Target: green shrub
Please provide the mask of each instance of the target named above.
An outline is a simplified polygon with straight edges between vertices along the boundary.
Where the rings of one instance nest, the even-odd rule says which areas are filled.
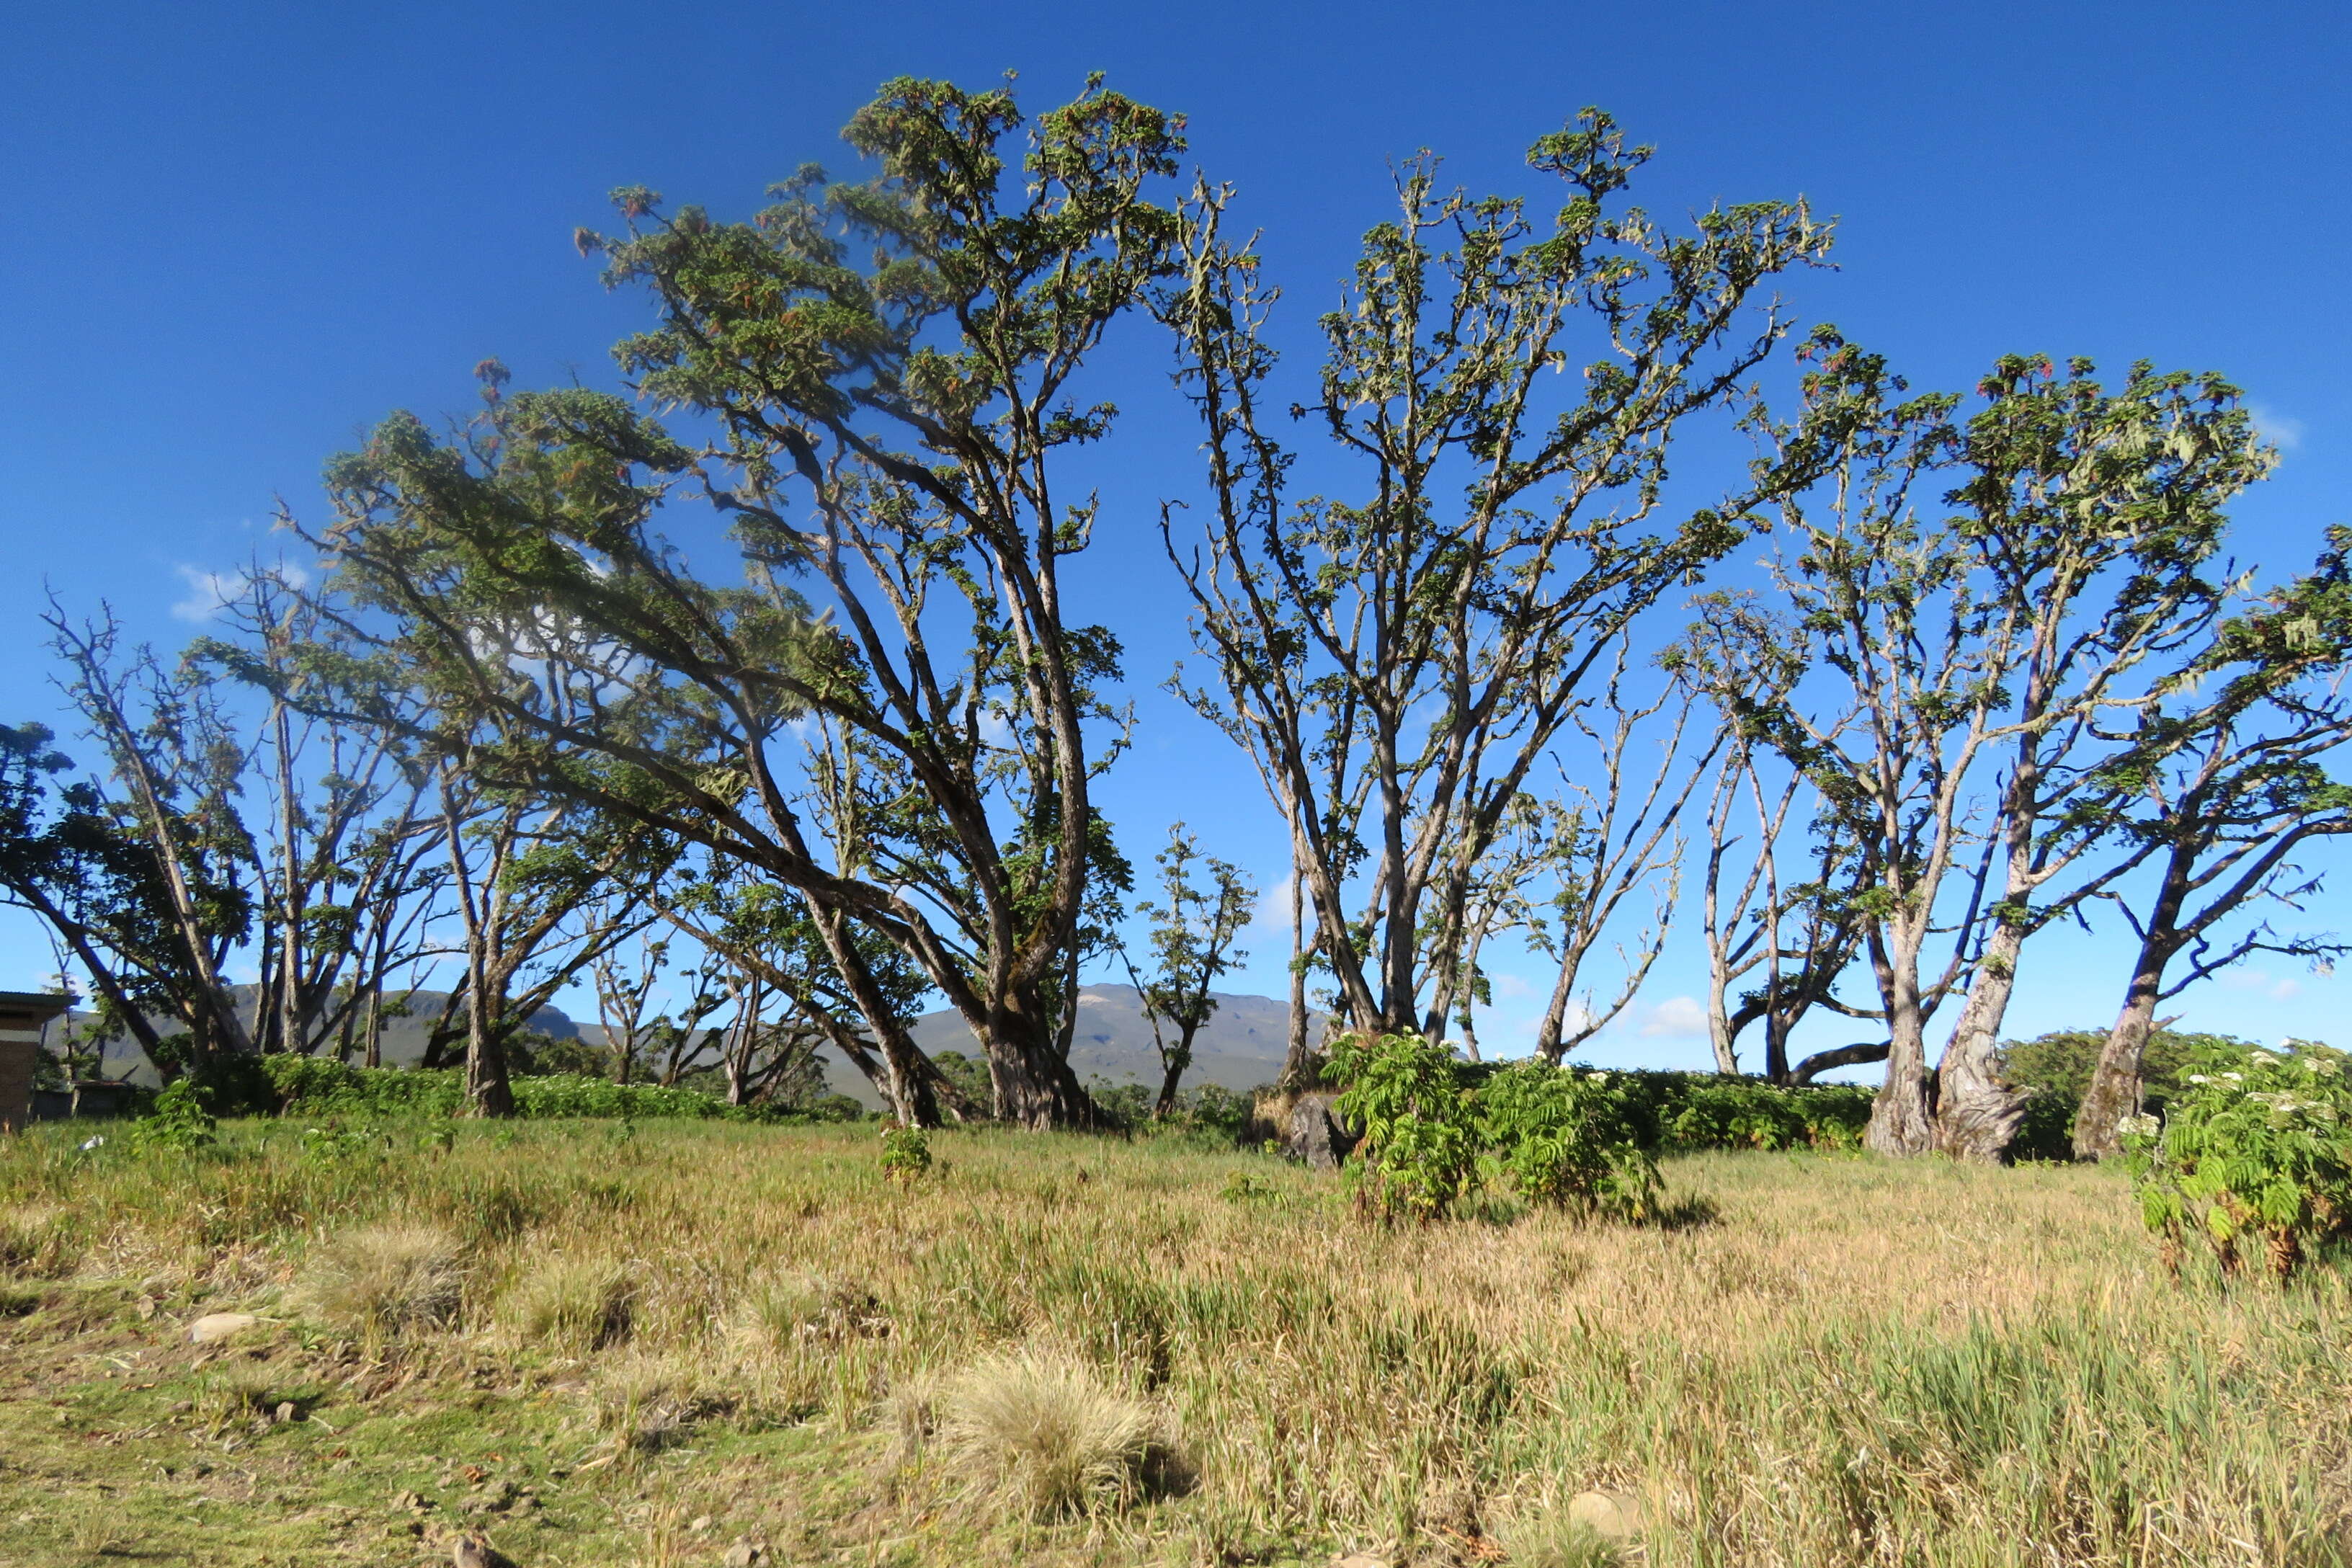
[[[282,1114],[319,1117],[456,1116],[465,1109],[463,1077],[458,1069],[357,1068],[329,1058],[274,1055],[257,1058],[273,1102],[268,1108]],[[807,1109],[731,1105],[720,1097],[697,1089],[641,1083],[625,1085],[582,1074],[550,1074],[512,1080],[517,1115],[531,1119],[664,1120],[719,1119],[767,1122],[856,1120],[864,1112],[845,1096],[827,1095]]]
[[[895,1125],[885,1128],[881,1135],[880,1166],[887,1177],[896,1184],[908,1184],[919,1179],[932,1168],[933,1160],[925,1132],[918,1127]]]
[[[1361,1135],[1349,1166],[1359,1208],[1389,1221],[1406,1216],[1424,1223],[1446,1213],[1467,1191],[1478,1166],[1478,1125],[1471,1093],[1448,1047],[1415,1035],[1384,1035],[1368,1042],[1358,1037],[1343,1037],[1332,1049],[1328,1070],[1344,1089],[1334,1106],[1337,1114]]]
[[[2298,1041],[2282,1052],[2210,1045],[2201,1050],[2163,1120],[2143,1115],[2127,1125],[2126,1155],[2147,1222],[2160,1238],[2164,1261],[2177,1274],[2191,1237],[2210,1247],[2224,1277],[2242,1271],[2249,1250],[2259,1247],[2272,1274],[2284,1280],[2324,1246],[2352,1231],[2352,1082],[2347,1082],[2346,1052]]]
[[[133,1139],[139,1145],[186,1151],[207,1147],[215,1141],[217,1120],[207,1107],[202,1089],[194,1079],[184,1078],[166,1087],[156,1096],[148,1113],[133,1125]]]
[[[1486,1151],[1481,1165],[1524,1202],[1636,1222],[1654,1213],[1661,1191],[1658,1169],[1616,1074],[1581,1073],[1531,1059],[1511,1064],[1493,1073],[1476,1093],[1479,1131]]]

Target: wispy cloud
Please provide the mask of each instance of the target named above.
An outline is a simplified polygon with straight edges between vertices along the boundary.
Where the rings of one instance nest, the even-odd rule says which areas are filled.
[[[2220,984],[2226,989],[2260,993],[2274,1000],[2287,1000],[2298,995],[2303,988],[2301,982],[2292,976],[2278,976],[2260,968],[2239,968],[2223,971],[2217,978]]]
[[[1640,1035],[1650,1037],[1684,1037],[1706,1035],[1707,1026],[1705,1005],[1689,995],[1676,995],[1646,1009],[1647,1016],[1639,1027]]]
[[[2307,428],[2305,422],[2258,404],[2249,404],[2248,410],[2257,433],[2265,440],[2285,453],[2300,448]]]
[[[188,595],[171,605],[171,613],[175,618],[194,623],[203,623],[215,618],[236,593],[242,580],[238,575],[210,571],[183,564],[176,570],[189,588]]]
[[[249,574],[247,571],[218,572],[182,563],[174,569],[189,589],[187,595],[171,606],[170,613],[175,619],[200,624],[212,620],[241,593]],[[259,571],[298,589],[308,586],[311,579],[310,572],[298,563],[283,562]]]

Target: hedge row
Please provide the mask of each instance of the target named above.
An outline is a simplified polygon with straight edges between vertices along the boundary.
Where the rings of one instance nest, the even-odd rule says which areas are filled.
[[[1758,1079],[1698,1072],[1639,1069],[1610,1072],[1610,1078],[1647,1146],[1661,1152],[1685,1152],[1714,1149],[1757,1150],[1848,1150],[1859,1148],[1870,1117],[1874,1092],[1870,1087],[1845,1085],[1780,1087]],[[1474,1085],[1494,1070],[1493,1066],[1463,1066],[1460,1069]]]
[[[272,1055],[237,1059],[235,1069],[213,1076],[208,1097],[216,1114],[457,1116],[465,1103],[463,1075],[458,1069],[359,1068],[328,1058]],[[517,1078],[510,1081],[518,1116],[534,1119],[720,1120],[772,1122],[844,1120],[843,1107],[856,1114],[855,1102],[831,1096],[816,1109],[792,1110],[764,1105],[737,1106],[704,1090],[646,1084],[623,1085],[593,1076],[556,1074]]]

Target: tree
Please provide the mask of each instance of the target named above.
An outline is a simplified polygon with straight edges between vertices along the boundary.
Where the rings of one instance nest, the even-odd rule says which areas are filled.
[[[978,1120],[986,1111],[914,1045],[906,1025],[928,986],[922,972],[903,952],[874,931],[842,922],[828,936],[826,910],[804,895],[770,881],[722,857],[709,857],[705,868],[681,877],[659,901],[661,915],[711,956],[705,973],[727,973],[730,985],[758,984],[765,995],[788,1002],[793,1023],[831,1045],[870,1081],[904,1126],[936,1126],[942,1110],[961,1121]],[[835,956],[836,944],[855,961],[857,985],[850,986]],[[908,1064],[902,1074],[892,1068],[894,1061]]]
[[[102,748],[121,797],[109,799],[93,781],[79,797],[84,808],[108,817],[115,833],[142,847],[146,863],[139,908],[162,921],[162,930],[114,944],[115,952],[142,970],[171,1015],[184,1026],[188,1065],[202,1071],[223,1053],[251,1054],[255,1043],[222,972],[229,953],[252,932],[252,841],[236,804],[247,752],[206,679],[184,665],[167,668],[144,644],[125,650],[111,610],[102,608],[99,620],[76,625],[55,604],[44,618],[66,670],[58,682]]]
[[[1202,855],[1181,822],[1171,826],[1168,847],[1154,858],[1160,868],[1161,903],[1139,905],[1138,911],[1150,921],[1149,942],[1156,965],[1147,980],[1123,945],[1121,953],[1152,1032],[1164,1075],[1152,1114],[1162,1121],[1175,1110],[1180,1081],[1192,1064],[1194,1037],[1218,1007],[1210,987],[1247,955],[1234,944],[1252,917],[1257,891],[1244,872],[1227,861]],[[1206,882],[1196,879],[1196,868],[1206,873]]]
[[[2329,937],[2280,935],[2264,921],[2231,936],[2222,935],[2229,919],[2252,903],[2271,900],[2292,906],[2320,885],[2298,870],[2292,857],[2311,840],[2352,833],[2352,788],[2329,773],[2322,760],[2352,736],[2352,706],[2341,686],[2352,651],[2352,530],[2337,527],[2313,573],[2280,590],[2251,613],[2228,620],[2189,679],[2167,694],[2173,701],[2143,713],[2132,747],[2103,766],[2100,781],[2123,820],[2120,831],[2155,868],[2154,885],[2143,901],[2115,898],[2138,943],[2122,1008],[2099,1053],[2074,1126],[2077,1157],[2101,1159],[2121,1152],[2121,1123],[2139,1110],[2144,1063],[2162,1002],[2257,951],[2329,962],[2348,944]],[[2207,696],[2195,695],[2205,682],[2219,682]]]
[[[1251,247],[1223,237],[1231,192],[1201,184],[1188,210],[1184,276],[1157,297],[1207,437],[1208,517],[1200,547],[1179,542],[1172,508],[1161,520],[1167,548],[1194,600],[1196,643],[1215,667],[1214,683],[1179,689],[1250,755],[1296,833],[1299,865],[1348,1026],[1367,1035],[1433,1028],[1433,976],[1465,944],[1483,860],[1597,668],[1605,670],[1629,626],[1667,591],[1737,545],[1751,510],[1790,480],[1764,470],[1658,532],[1671,438],[1690,419],[1738,403],[1742,378],[1768,359],[1787,328],[1777,309],[1754,302],[1763,279],[1825,256],[1830,236],[1799,201],[1713,209],[1679,235],[1612,203],[1651,151],[1628,145],[1609,116],[1591,110],[1531,150],[1528,163],[1568,185],[1567,205],[1540,232],[1518,200],[1441,193],[1430,158],[1409,163],[1400,182],[1401,217],[1370,231],[1344,307],[1322,318],[1327,349],[1318,390],[1303,409],[1359,475],[1354,500],[1289,496],[1293,455],[1268,424],[1275,355],[1263,332],[1276,298]],[[1568,370],[1583,328],[1599,353],[1559,397],[1547,374]]]
[[[2233,388],[2217,377],[2132,365],[2121,388],[2109,394],[2086,359],[2071,360],[2062,376],[2048,361],[2006,356],[1979,390],[1987,405],[1966,424],[1956,456],[1968,476],[1948,499],[1964,509],[1959,531],[1979,562],[2000,638],[2005,767],[1990,828],[1999,864],[1984,945],[1973,966],[1966,1000],[1937,1074],[1935,1145],[1953,1156],[1990,1162],[2004,1155],[2024,1107],[1998,1075],[2000,1033],[2026,939],[2093,895],[2118,872],[2112,864],[2055,897],[2046,891],[2105,838],[2110,819],[2101,806],[2102,729],[2118,714],[2151,700],[2169,664],[2198,647],[2224,605],[2224,586],[2205,574],[2220,550],[2228,503],[2273,465]]]
[[[98,788],[87,783],[55,784],[75,764],[53,747],[54,734],[45,724],[30,723],[18,727],[0,726],[0,899],[36,916],[89,976],[99,1009],[99,1038],[131,1034],[169,1081],[184,1065],[155,1029],[152,1015],[172,1016],[194,984],[181,950],[166,888],[144,843],[124,832],[107,812]]]
[[[1733,721],[1803,772],[1822,800],[1825,830],[1853,846],[1856,910],[1887,1037],[1887,1072],[1865,1140],[1880,1152],[1916,1153],[1928,1147],[1933,1128],[1926,1026],[1965,973],[1976,931],[1981,870],[1972,879],[1967,865],[1969,787],[1995,728],[2006,636],[1999,616],[1974,590],[1966,546],[1952,526],[1921,520],[1915,493],[1933,486],[1957,438],[1948,418],[1958,400],[1938,395],[1912,397],[1880,359],[1825,336],[1801,384],[1811,427],[1766,437],[1815,447],[1826,471],[1817,492],[1783,500],[1780,528],[1794,550],[1772,564],[1786,612],[1750,610],[1716,619],[1705,679]],[[1957,916],[1946,898],[1956,877],[1970,883]]]
[[[257,566],[223,606],[236,635],[196,638],[181,661],[194,680],[237,679],[264,694],[265,707],[236,738],[244,752],[238,793],[251,803],[242,820],[258,928],[254,941],[258,974],[253,1014],[254,1042],[261,1051],[378,1055],[384,986],[394,973],[424,960],[443,881],[430,803],[431,773],[391,731],[319,719],[299,705],[325,667],[345,668],[349,642],[285,570]]]
[[[442,833],[463,943],[464,972],[427,1046],[427,1066],[454,1032],[463,1034],[467,1103],[476,1115],[503,1117],[514,1111],[505,1046],[563,988],[612,948],[639,934],[657,918],[649,905],[677,851],[660,835],[637,823],[563,800],[547,801],[513,792],[484,789],[469,775],[461,755],[444,761],[437,779]]]
[[[1822,496],[1790,498],[1782,512],[1797,553],[1777,568],[1794,624],[1753,623],[1727,699],[1812,780],[1859,859],[1856,901],[1889,1035],[1888,1072],[1867,1140],[1879,1152],[1999,1159],[2022,1114],[2022,1100],[1998,1079],[1998,1033],[2026,936],[2099,895],[2128,865],[2099,862],[2058,893],[2046,890],[2108,837],[2112,824],[2095,805],[2104,724],[2143,705],[2218,611],[2222,590],[2202,574],[2219,544],[2223,504],[2265,464],[2231,389],[2216,378],[2133,368],[2123,390],[2109,396],[2078,360],[2060,377],[2047,362],[2004,358],[1979,389],[1986,407],[1960,426],[1951,396],[1910,397],[1877,358],[1826,340],[1822,367],[1805,379],[1808,400],[1846,412],[1797,437],[1801,447],[1839,430]],[[1924,1029],[1937,1005],[1965,984],[1968,1001],[1931,1083]],[[1803,713],[1809,659],[1829,673],[1832,694],[1819,717]],[[1923,520],[1922,491],[1942,480],[1949,515]],[[1950,939],[1939,973],[1927,974],[1922,957],[1931,937]],[[1995,761],[2005,763],[1986,804],[1976,792]],[[1757,701],[1737,688],[1800,696]]]
[[[340,515],[327,540],[341,581],[385,616],[440,689],[503,714],[527,734],[478,763],[496,776],[609,805],[800,892],[909,1107],[921,1072],[860,967],[851,927],[874,930],[908,954],[986,1048],[997,1112],[1027,1126],[1093,1124],[1097,1113],[1066,1061],[1072,953],[1103,880],[1122,875],[1089,790],[1124,739],[1104,691],[1119,677],[1117,638],[1066,614],[1060,563],[1087,545],[1097,508],[1058,490],[1063,449],[1107,437],[1116,410],[1074,404],[1075,377],[1107,330],[1173,267],[1174,215],[1145,198],[1183,146],[1175,121],[1098,86],[1036,121],[1013,169],[1024,121],[1011,95],[901,79],[856,116],[845,136],[880,176],[840,185],[804,167],[754,224],[720,224],[695,206],[666,217],[652,192],[619,192],[625,233],[579,238],[608,259],[607,280],[646,288],[661,321],[617,351],[635,389],[653,404],[692,409],[718,434],[710,450],[691,452],[622,400],[576,389],[496,403],[472,441],[446,447],[411,416],[394,418],[331,474]],[[656,507],[694,488],[728,517],[750,570],[743,588],[706,584],[650,529]],[[475,640],[475,610],[532,615],[531,647],[577,682],[578,723],[545,713]],[[795,753],[795,724],[813,717],[830,725],[855,775],[818,780],[825,760]],[[821,785],[854,817],[826,856],[812,839],[809,794]]]

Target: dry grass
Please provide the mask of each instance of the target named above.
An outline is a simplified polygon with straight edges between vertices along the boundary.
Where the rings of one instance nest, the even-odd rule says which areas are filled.
[[[949,1455],[996,1497],[1042,1520],[1118,1508],[1137,1500],[1173,1466],[1174,1453],[1162,1417],[1150,1407],[1108,1388],[1090,1368],[1063,1357],[1025,1350],[990,1358],[954,1381],[938,1398],[937,1436]]]
[[[466,1249],[453,1329],[401,1351],[424,1426],[382,1421],[381,1445],[509,1453],[530,1423],[576,1422],[540,1442],[579,1479],[550,1482],[543,1561],[620,1564],[647,1552],[642,1512],[698,1485],[720,1531],[791,1528],[779,1562],[1104,1563],[1320,1561],[1350,1550],[1415,1563],[1601,1562],[1564,1521],[1566,1500],[1592,1488],[1646,1499],[1647,1529],[1624,1558],[1657,1568],[1959,1568],[2341,1563],[2352,1457],[2352,1293],[2333,1268],[2294,1288],[2177,1289],[2157,1270],[2119,1176],[2095,1169],[1981,1170],[1816,1156],[1715,1156],[1669,1165],[1675,1196],[1708,1198],[1716,1219],[1679,1230],[1584,1227],[1545,1215],[1386,1232],[1350,1224],[1338,1183],[1252,1155],[997,1132],[943,1136],[948,1173],[900,1190],[876,1170],[870,1131],[645,1125],[624,1145],[593,1128],[542,1124],[345,1169],[302,1156],[277,1129],[233,1127],[215,1154],[81,1160],[35,1137],[0,1152],[0,1211],[69,1206],[84,1241],[73,1289],[156,1300],[155,1342],[196,1311],[260,1308],[304,1270],[312,1237],[392,1225],[436,1226]],[[1159,1418],[1179,1422],[1198,1486],[1167,1497],[1140,1483],[1132,1434]],[[950,1508],[980,1474],[1002,1483],[994,1510]],[[341,1428],[361,1394],[329,1394],[319,1415]],[[980,1366],[1031,1369],[978,1394]],[[595,1504],[564,1511],[561,1488],[593,1486]],[[891,1429],[940,1433],[919,1457]],[[1108,1412],[1056,1426],[1056,1402]]]
[[[631,1334],[633,1293],[628,1269],[612,1258],[561,1251],[526,1259],[499,1302],[499,1316],[520,1344],[577,1356],[620,1343]]]
[[[440,1227],[411,1225],[367,1226],[342,1233],[323,1247],[312,1262],[303,1302],[326,1322],[373,1340],[446,1326],[456,1315],[463,1300],[458,1249],[455,1237]]]
[[[70,1274],[80,1259],[81,1245],[69,1211],[60,1205],[35,1202],[0,1213],[0,1271],[35,1278],[54,1278]]]

